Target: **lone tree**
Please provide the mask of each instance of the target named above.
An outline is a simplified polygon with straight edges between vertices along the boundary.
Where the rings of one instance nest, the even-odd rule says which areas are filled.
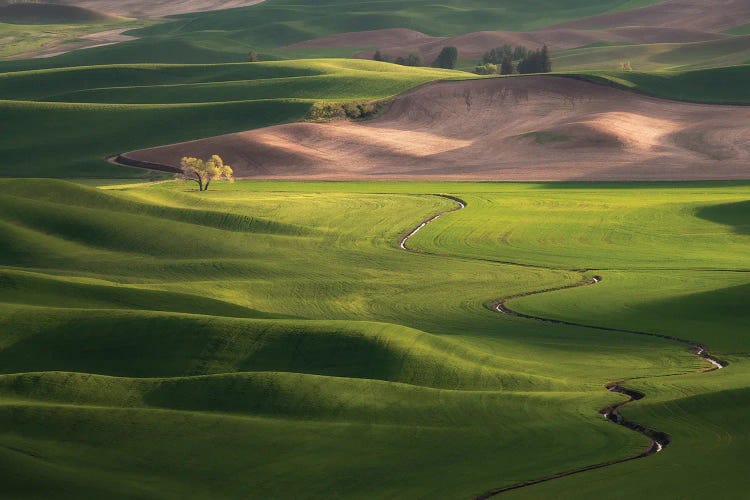
[[[181,166],[182,176],[184,179],[196,182],[199,186],[199,191],[204,191],[208,190],[211,181],[224,178],[230,182],[234,181],[233,174],[233,170],[229,165],[225,165],[221,157],[217,155],[213,155],[210,159],[206,160],[190,157],[183,157],[181,161]]]
[[[432,66],[437,68],[450,69],[455,69],[458,61],[458,49],[453,46],[448,46],[443,48],[437,58],[434,62]]]
[[[488,75],[497,74],[499,70],[498,71],[498,66],[490,63],[480,65],[475,67],[475,73],[481,75]]]
[[[255,50],[251,50],[248,54],[248,62],[258,62],[258,55],[256,51]]]

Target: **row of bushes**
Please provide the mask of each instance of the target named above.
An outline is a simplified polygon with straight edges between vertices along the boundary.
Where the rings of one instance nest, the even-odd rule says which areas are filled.
[[[366,102],[361,102],[336,103],[328,102],[319,102],[314,104],[306,115],[306,119],[310,121],[326,121],[345,118],[352,119],[362,119],[372,117],[382,109],[383,103],[379,102]]]

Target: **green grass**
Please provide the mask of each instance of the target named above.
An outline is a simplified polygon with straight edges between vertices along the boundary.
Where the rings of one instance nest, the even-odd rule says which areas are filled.
[[[199,194],[183,183],[143,183],[163,176],[108,165],[101,158],[124,151],[299,120],[315,101],[381,100],[428,81],[471,77],[465,73],[400,67],[366,61],[326,60],[242,63],[250,47],[269,57],[308,57],[316,53],[283,54],[280,45],[341,31],[399,26],[444,35],[484,29],[527,29],[648,2],[519,2],[377,3],[330,2],[307,5],[271,0],[253,8],[188,16],[140,31],[142,40],[42,60],[0,63],[0,99],[2,176],[82,178],[82,184],[36,179],[0,179],[0,477],[8,497],[247,498],[471,497],[486,490],[640,452],[647,440],[598,418],[597,409],[622,398],[603,389],[606,382],[626,379],[648,397],[624,410],[626,416],[672,434],[673,445],[655,457],[552,482],[510,494],[527,498],[633,496],[743,495],[746,481],[741,467],[750,439],[744,422],[750,405],[748,325],[750,184],[744,183],[667,184],[319,183],[239,182]],[[558,54],[558,69],[660,97],[715,103],[749,104],[747,66],[694,71],[707,65],[744,63],[745,37],[701,44],[595,47]],[[510,306],[525,313],[596,326],[641,330],[704,341],[731,366],[717,373],[696,374],[704,365],[681,345],[656,338],[522,320],[491,312],[487,306],[498,298],[574,283],[596,274],[605,277],[600,285],[517,299]],[[423,219],[454,204],[431,193],[449,193],[467,200],[467,209],[440,218],[409,241],[422,255],[397,249],[398,238]],[[612,59],[627,57],[643,72],[585,71]],[[537,142],[560,141],[564,136],[539,136]]]
[[[730,497],[743,491],[744,477],[733,472],[750,438],[740,420],[749,404],[745,297],[750,286],[747,217],[750,188],[746,183],[618,185],[587,184],[345,183],[239,182],[199,194],[184,183],[113,186],[103,190],[54,180],[0,180],[0,456],[5,493],[18,498],[102,496],[152,498],[327,497],[470,497],[488,489],[641,451],[646,439],[597,417],[597,409],[622,397],[604,391],[605,382],[626,378],[649,395],[625,413],[673,434],[675,442],[661,455],[617,467],[640,481],[624,483],[614,469],[550,483],[557,496],[602,495],[616,485],[625,496],[658,485],[663,493],[687,494],[684,484],[703,466],[701,491],[719,487]],[[595,273],[604,276],[602,285],[515,300],[511,306],[526,312],[602,326],[645,329],[704,340],[732,365],[718,374],[690,374],[704,365],[681,345],[659,339],[528,321],[493,313],[485,305],[499,297],[577,282]],[[449,193],[466,199],[468,206],[431,224],[409,241],[422,255],[397,249],[398,238],[419,221],[454,204],[429,193]],[[703,428],[722,439],[706,441]],[[532,497],[544,489],[517,492]]]
[[[0,60],[12,57],[18,57],[48,47],[78,41],[81,36],[106,31],[118,29],[133,29],[143,27],[152,23],[127,19],[114,18],[100,21],[80,23],[46,24],[13,24],[0,22]],[[37,64],[46,64],[43,60],[36,60]]]
[[[538,144],[542,145],[560,142],[565,142],[569,140],[569,137],[563,135],[557,134],[550,132],[532,132],[523,134],[519,137],[525,137],[532,138]]]
[[[747,24],[733,29],[727,32],[728,34],[741,35],[746,35],[750,34],[750,24]]]
[[[433,80],[471,78],[468,73],[427,68],[409,68],[370,61],[332,59],[278,62],[211,65],[137,65],[99,66],[6,73],[0,77],[0,115],[5,123],[14,124],[0,138],[5,157],[0,175],[8,177],[94,177],[107,178],[148,176],[143,171],[112,166],[104,162],[103,158],[126,151],[299,120],[303,118],[313,103],[323,100],[346,101],[377,100],[390,97],[413,87]]]
[[[739,65],[750,63],[750,36],[738,36],[733,38],[691,43],[672,43],[602,46],[565,50],[554,54],[554,66],[557,71],[608,70],[620,71],[623,63],[629,62],[634,70],[641,72],[648,71],[687,71]]]
[[[718,68],[689,71],[640,72],[606,71],[584,71],[572,73],[573,76],[589,79],[598,83],[610,84],[657,97],[695,102],[717,104],[740,104],[745,105],[750,103],[750,88],[745,84],[750,74],[750,65],[741,65]]]

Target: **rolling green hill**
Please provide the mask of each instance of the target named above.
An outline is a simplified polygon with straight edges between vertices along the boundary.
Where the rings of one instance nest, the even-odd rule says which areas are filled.
[[[640,72],[606,71],[586,71],[572,74],[572,76],[591,80],[598,83],[612,84],[621,87],[657,97],[695,102],[719,104],[737,104],[746,105],[750,103],[750,88],[745,84],[750,75],[750,65],[735,66],[691,71]]]
[[[199,194],[183,182],[102,190],[51,180],[4,180],[0,182],[0,312],[0,422],[0,449],[6,493],[17,498],[98,496],[155,498],[309,497],[472,496],[503,485],[638,453],[647,445],[644,437],[601,419],[596,410],[623,397],[604,390],[605,382],[627,378],[629,386],[646,392],[647,398],[623,410],[626,415],[670,433],[675,441],[661,454],[634,462],[517,492],[530,498],[554,486],[557,496],[604,495],[616,483],[624,495],[659,486],[664,491],[687,492],[686,472],[702,466],[701,492],[721,489],[730,497],[743,491],[744,477],[733,465],[750,438],[739,420],[748,403],[746,340],[740,333],[749,319],[742,305],[748,285],[747,184],[618,186],[596,185],[239,182]],[[705,365],[682,345],[658,338],[536,322],[497,314],[485,306],[497,298],[578,282],[597,273],[605,279],[600,285],[510,301],[517,310],[589,324],[673,334],[708,342],[729,368],[710,374],[695,373]],[[465,199],[468,207],[434,222],[411,239],[408,246],[427,253],[407,253],[397,247],[398,238],[423,219],[455,204],[429,193],[449,193]],[[633,474],[639,482],[620,483]]]
[[[0,1],[0,22],[18,24],[55,24],[100,22],[114,19],[113,17],[89,9],[68,5],[57,5],[50,3],[12,3],[5,5]]]
[[[303,118],[314,102],[329,100],[336,101],[379,100],[402,92],[414,86],[438,79],[472,78],[468,73],[427,68],[409,68],[370,61],[348,60],[307,60],[303,61],[212,65],[150,65],[100,66],[0,74],[0,114],[5,122],[14,124],[0,139],[7,160],[0,172],[5,177],[132,177],[147,175],[142,171],[112,166],[102,161],[105,157],[125,151],[293,121]]]
[[[454,35],[485,30],[531,30],[554,24],[604,13],[640,7],[657,2],[651,0],[605,0],[594,3],[580,0],[564,0],[560,1],[540,0],[528,1],[512,0],[499,4],[482,0],[449,0],[436,4],[429,0],[416,0],[406,4],[394,0],[355,2],[348,0],[329,0],[308,4],[287,0],[268,0],[253,7],[180,16],[179,21],[142,30],[137,33],[146,37],[170,35],[206,34],[210,32],[217,32],[236,41],[265,48],[273,48],[330,34],[388,28],[407,28],[438,36]]]
[[[621,410],[624,417],[670,435],[670,446],[654,455],[508,492],[510,498],[744,498],[748,486],[744,465],[750,441],[750,309],[750,182],[608,184],[580,183],[216,182],[203,194],[160,173],[111,165],[105,158],[122,152],[301,120],[314,104],[384,100],[430,81],[475,78],[468,73],[346,59],[275,60],[295,56],[280,49],[287,44],[339,32],[399,27],[445,36],[485,30],[532,30],[564,21],[651,4],[657,0],[574,0],[316,1],[268,0],[254,7],[178,16],[160,23],[104,19],[78,24],[0,25],[0,58],[105,29],[137,27],[138,40],[41,59],[0,62],[0,339],[0,476],[3,498],[235,499],[240,498],[472,498],[491,490],[643,453],[651,445],[647,437],[603,419],[599,410],[626,399],[604,387],[615,380],[646,395]],[[556,53],[555,69],[561,74],[670,99],[721,104],[750,104],[750,39],[741,27],[735,37],[702,43],[599,46]],[[714,371],[686,345],[665,336],[705,343],[728,367]],[[435,214],[442,214],[409,238],[408,251],[398,246],[401,237]],[[493,311],[500,298],[509,309],[545,322]],[[259,51],[264,62],[245,63],[250,49]],[[618,71],[627,59],[637,71]],[[446,194],[467,202],[462,210]]]
[[[252,7],[181,15],[175,20],[127,32],[141,39],[116,45],[67,54],[47,60],[10,62],[0,63],[0,72],[54,67],[102,64],[163,63],[220,63],[245,61],[249,49],[259,50],[265,58],[287,58],[291,56],[275,49],[298,42],[336,33],[391,28],[407,28],[434,35],[455,35],[484,30],[532,30],[548,25],[604,13],[635,8],[657,2],[654,0],[605,0],[594,3],[582,0],[536,0],[532,2],[518,0],[506,1],[501,5],[485,0],[450,0],[439,4],[426,0],[411,1],[407,4],[393,0],[357,2],[350,0],[330,0],[308,3],[285,0],[268,0]],[[311,57],[351,57],[351,52],[342,54],[323,51]]]
[[[606,70],[620,70],[623,63],[629,62],[634,70],[641,72],[648,71],[662,71],[666,70],[683,71],[705,69],[746,64],[750,63],[750,36],[739,36],[733,38],[694,43],[598,46],[558,52],[554,58],[554,66],[557,71]]]

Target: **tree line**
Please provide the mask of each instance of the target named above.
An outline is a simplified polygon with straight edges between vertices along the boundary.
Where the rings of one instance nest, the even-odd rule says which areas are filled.
[[[486,75],[495,74],[508,75],[516,73],[522,74],[541,73],[547,73],[552,71],[552,64],[550,50],[546,44],[537,50],[532,50],[524,46],[514,46],[506,44],[499,47],[494,48],[484,54],[480,64],[475,69],[475,73]],[[418,52],[412,52],[405,56],[394,57],[377,50],[372,58],[376,61],[387,62],[411,67],[426,66],[423,56]],[[438,57],[429,65],[436,68],[455,69],[458,63],[459,55],[458,49],[453,46],[443,47]]]
[[[372,58],[376,61],[387,62],[405,66],[410,66],[415,67],[422,66],[426,66],[423,56],[418,52],[413,52],[405,56],[394,57],[377,50]],[[431,66],[436,68],[451,69],[455,69],[458,63],[459,53],[457,48],[453,46],[449,46],[443,48],[435,60],[432,62]]]
[[[524,46],[512,46],[507,44],[488,51],[483,55],[482,64],[477,66],[474,71],[478,74],[498,74],[507,75],[517,73],[521,74],[540,73],[547,73],[552,71],[552,65],[550,51],[546,44],[541,48],[537,50],[531,50]]]

